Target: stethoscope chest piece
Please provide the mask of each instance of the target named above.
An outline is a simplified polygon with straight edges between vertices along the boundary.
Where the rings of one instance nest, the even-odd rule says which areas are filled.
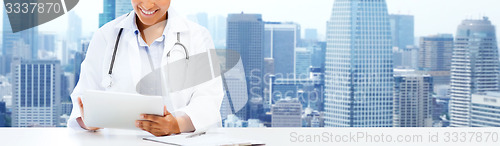
[[[105,76],[101,82],[101,86],[105,88],[110,88],[112,85],[112,75],[109,74]]]

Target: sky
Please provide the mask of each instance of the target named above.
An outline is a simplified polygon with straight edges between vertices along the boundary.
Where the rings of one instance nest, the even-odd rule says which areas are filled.
[[[329,19],[334,0],[233,0],[172,0],[171,7],[182,14],[186,15],[204,12],[210,16],[217,15],[222,15],[227,16],[228,13],[258,13],[262,14],[264,21],[290,21],[299,23],[303,30],[309,28],[317,28],[321,38],[325,36],[326,28],[326,21]],[[463,19],[478,19],[488,15],[493,24],[500,25],[500,0],[386,0],[390,14],[410,14],[415,16],[415,34],[417,37],[441,33],[455,33],[457,27]],[[102,12],[102,0],[80,0],[78,5],[71,11],[75,11],[82,18],[84,35],[89,36],[98,29],[98,14]],[[39,31],[63,34],[68,20],[66,15],[52,21],[39,26]]]

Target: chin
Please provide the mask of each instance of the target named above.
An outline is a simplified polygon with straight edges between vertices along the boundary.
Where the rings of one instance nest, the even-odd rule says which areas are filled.
[[[156,24],[152,21],[142,21],[143,24],[148,25],[153,25]]]

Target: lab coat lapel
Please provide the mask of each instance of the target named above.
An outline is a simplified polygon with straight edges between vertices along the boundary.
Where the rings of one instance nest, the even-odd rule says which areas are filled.
[[[180,42],[185,45],[188,44],[189,33],[187,33],[188,31],[186,21],[179,15],[173,10],[169,10],[168,15],[165,38],[164,45],[164,51],[162,55],[162,59],[161,63],[163,68],[164,73],[162,74],[167,75],[169,75],[164,77],[169,84],[171,89],[175,87],[173,85],[178,86],[182,86],[184,84],[184,80],[180,80],[179,76],[177,76],[174,74],[172,75],[177,77],[174,79],[168,79],[168,78],[173,76],[169,73],[173,73],[172,67],[168,65],[169,61],[169,59],[167,55],[174,47],[174,46],[177,41],[177,33],[180,33],[181,41],[184,40],[184,42]],[[175,69],[176,71],[183,70],[182,68],[176,67]],[[187,45],[187,49],[189,49]]]
[[[167,31],[167,33],[165,37],[164,46],[164,51],[162,55],[162,67],[164,64],[165,66],[168,60],[167,57],[167,53],[171,50],[176,42],[176,39],[173,38],[177,38],[176,37],[175,33],[171,32],[172,31]]]
[[[142,66],[140,54],[138,46],[134,32],[131,32],[131,30],[127,30],[126,34],[125,32],[124,35],[125,40],[131,40],[124,44],[128,45],[120,48],[127,48],[128,55],[129,59],[130,69],[132,75],[132,79],[135,86],[138,83],[141,78],[142,74]]]
[[[127,52],[127,54],[124,54],[126,58],[129,61],[128,66],[129,64],[130,73],[132,76],[132,81],[133,85],[136,85],[142,77],[142,65],[139,47],[136,36],[134,31],[136,30],[135,23],[136,15],[134,11],[132,10],[126,17],[126,18],[116,25],[116,28],[119,29],[123,28],[123,30],[119,45],[119,47],[118,51],[122,50]]]
[[[170,50],[172,50],[174,45],[177,41],[177,32],[181,32],[181,38],[184,32],[184,35],[187,30],[188,30],[184,21],[174,10],[170,9],[168,11],[168,17],[164,45],[164,51],[162,55],[162,57],[161,64],[163,73],[162,84],[162,88],[165,89],[163,94],[164,96],[165,94],[164,102],[166,106],[168,111],[174,111],[174,109],[178,109],[181,105],[180,102],[174,102],[171,100],[169,80],[169,75],[170,69],[166,67],[168,67],[168,59],[167,55]],[[175,96],[177,95],[173,95],[171,96]]]

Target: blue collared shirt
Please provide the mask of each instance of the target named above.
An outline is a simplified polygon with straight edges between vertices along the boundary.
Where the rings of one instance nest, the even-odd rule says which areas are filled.
[[[135,32],[140,51],[141,57],[142,60],[147,62],[144,64],[147,64],[147,68],[152,68],[150,67],[149,54],[151,56],[152,62],[151,62],[154,68],[155,69],[160,67],[162,56],[164,50],[164,46],[165,36],[164,34],[155,40],[154,41],[150,46],[147,45],[143,38],[142,38],[140,33],[139,30],[136,30]]]
[[[151,71],[160,67],[163,53],[164,51],[164,44],[167,30],[165,27],[162,34],[159,38],[155,39],[153,43],[152,44],[148,46],[147,44],[142,37],[139,30],[138,29],[136,21],[135,16],[133,16],[134,18],[133,26],[134,32],[136,36],[141,58],[142,64],[142,70],[145,71]],[[152,62],[151,63],[150,64],[149,58],[149,54],[151,57]],[[153,68],[155,69],[151,69],[151,64],[152,63]]]

